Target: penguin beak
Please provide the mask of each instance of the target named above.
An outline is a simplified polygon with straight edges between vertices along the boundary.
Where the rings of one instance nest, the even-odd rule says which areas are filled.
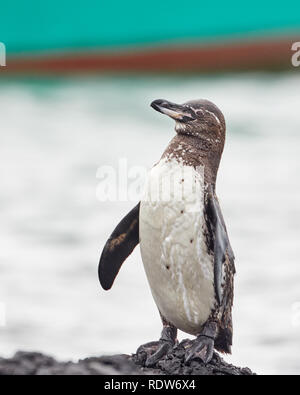
[[[180,105],[161,99],[157,99],[159,100],[156,100],[151,103],[151,107],[157,111],[169,116],[170,117],[176,121],[183,122],[187,122],[196,119],[196,117],[194,111],[188,107],[184,105]]]

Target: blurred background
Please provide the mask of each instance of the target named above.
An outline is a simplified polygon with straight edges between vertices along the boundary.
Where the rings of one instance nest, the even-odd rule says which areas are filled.
[[[190,99],[205,98],[213,101],[221,108],[227,121],[227,140],[219,173],[217,189],[236,259],[233,354],[225,359],[240,366],[248,366],[258,373],[298,374],[300,370],[300,272],[299,268],[300,198],[300,116],[300,68],[292,64],[292,43],[300,41],[300,7],[298,1],[287,1],[279,8],[271,1],[211,3],[196,1],[185,3],[175,0],[142,2],[62,1],[42,2],[28,1],[1,4],[0,42],[6,45],[6,66],[0,67],[1,181],[0,186],[1,239],[0,260],[0,356],[10,356],[18,349],[43,351],[62,359],[74,359],[91,355],[134,352],[139,345],[159,337],[161,324],[146,281],[138,247],[124,265],[111,291],[103,292],[98,284],[97,266],[100,253],[107,238],[117,223],[136,203],[128,201],[102,202],[97,199],[97,168],[111,165],[117,171],[120,158],[126,158],[129,167],[140,166],[150,169],[174,134],[174,126],[170,120],[153,111],[149,106],[152,99],[163,98],[180,103]]]

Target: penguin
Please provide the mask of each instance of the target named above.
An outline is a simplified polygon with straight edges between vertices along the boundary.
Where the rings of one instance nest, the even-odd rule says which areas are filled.
[[[141,255],[153,298],[160,314],[163,328],[159,340],[140,346],[137,355],[146,355],[145,366],[153,366],[176,346],[178,329],[195,337],[194,341],[185,349],[185,360],[187,364],[197,358],[208,364],[212,360],[214,349],[223,353],[231,353],[232,339],[232,311],[234,288],[235,260],[218,199],[216,195],[216,184],[217,174],[225,142],[226,127],[224,117],[218,106],[207,100],[192,100],[181,105],[160,99],[150,103],[153,109],[172,118],[175,122],[175,136],[170,142],[160,159],[149,172],[142,199],[120,222],[107,241],[102,252],[98,269],[100,283],[105,290],[110,289],[122,264],[139,243]]]

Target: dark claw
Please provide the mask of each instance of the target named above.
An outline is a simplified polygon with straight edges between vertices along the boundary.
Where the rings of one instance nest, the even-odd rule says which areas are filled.
[[[159,341],[152,341],[140,346],[139,347],[136,352],[136,354],[138,354],[142,352],[144,352],[148,354],[150,352],[151,354],[151,350],[155,350],[158,347]]]
[[[136,353],[138,357],[138,359],[144,363],[146,367],[152,367],[173,349],[174,345],[173,343],[168,341],[163,340],[159,340],[161,341],[151,342],[146,344],[139,347]]]
[[[172,350],[173,346],[171,343],[167,342],[160,342],[160,344],[156,352],[147,359],[145,365],[147,367],[151,367],[153,366],[166,355]]]
[[[189,363],[191,360],[199,358],[200,359],[206,364],[210,362],[213,356],[214,346],[214,339],[206,336],[200,335],[195,339],[193,344],[189,351],[187,351],[185,359],[185,363]]]

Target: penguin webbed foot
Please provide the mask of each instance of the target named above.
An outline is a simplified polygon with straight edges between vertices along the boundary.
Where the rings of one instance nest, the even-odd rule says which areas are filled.
[[[203,329],[199,335],[194,341],[190,349],[186,352],[185,361],[188,365],[193,359],[199,359],[206,364],[210,362],[213,356],[214,352],[214,344],[217,333],[218,328],[216,322],[209,322],[205,324]]]
[[[156,365],[160,360],[171,352],[176,344],[177,330],[174,326],[168,323],[163,319],[164,325],[162,332],[161,337],[159,341],[150,342],[143,345],[139,347],[136,353],[137,358],[139,362],[143,365],[147,367],[152,367]]]
[[[173,349],[176,344],[178,344],[177,337],[177,328],[171,323],[166,320],[164,316],[159,312],[162,320],[163,326],[160,339],[157,341],[150,342],[143,345],[138,348],[136,353],[136,357],[138,364],[147,367],[152,367],[156,365],[161,359],[169,354]]]
[[[136,353],[138,360],[147,367],[152,367],[156,365],[163,357],[167,355],[173,350],[174,344],[172,341],[161,339],[162,340],[147,343],[139,347]]]
[[[213,356],[214,348],[214,339],[210,337],[208,337],[204,335],[200,335],[195,339],[193,344],[186,354],[185,359],[186,364],[189,364],[192,360],[197,359],[199,359],[206,364],[210,362]]]

